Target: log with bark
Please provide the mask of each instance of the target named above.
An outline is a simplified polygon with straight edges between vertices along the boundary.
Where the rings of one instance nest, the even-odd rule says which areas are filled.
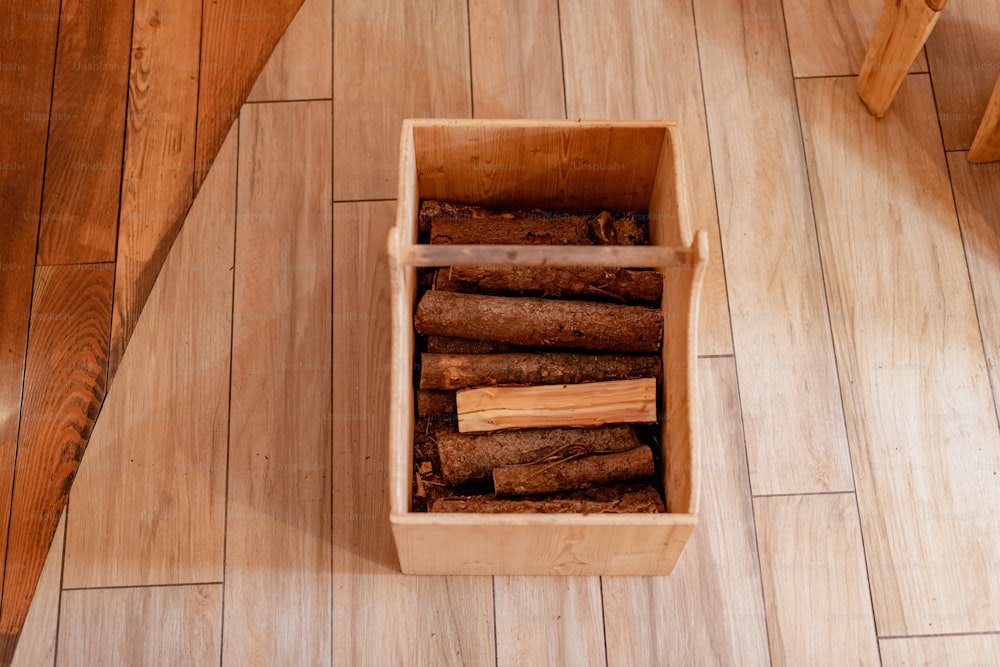
[[[579,489],[615,482],[631,480],[654,475],[655,467],[652,452],[648,446],[641,446],[623,452],[593,455],[563,461],[498,467],[493,470],[494,487],[497,496],[523,496]]]
[[[663,336],[663,314],[659,309],[640,306],[611,304],[586,301],[567,301],[530,297],[489,296],[432,290],[425,293],[418,303],[414,319],[416,331],[421,334],[483,340],[549,348],[591,349],[624,352],[654,352],[659,350]]]
[[[540,353],[468,354],[421,354],[420,389],[450,390],[489,385],[535,385],[592,382],[653,377],[660,383],[662,376],[662,358],[657,355],[640,355],[546,352]]]
[[[515,499],[499,498],[494,495],[440,498],[432,503],[430,512],[499,513],[663,513],[665,509],[662,499],[655,489],[648,485],[632,485],[611,485],[582,491],[556,495],[541,499]]]
[[[562,460],[590,454],[626,451],[642,444],[634,428],[625,424],[593,428],[573,428],[529,429],[471,434],[452,432],[438,432],[436,439],[441,471],[448,484],[460,484],[470,481],[490,478],[493,469],[501,466]]]
[[[427,352],[445,354],[483,354],[508,352],[514,350],[516,346],[494,341],[467,339],[444,336],[427,336]]]
[[[437,290],[491,294],[514,293],[527,296],[559,297],[564,296],[580,296],[624,302],[633,301],[656,302],[662,296],[663,278],[659,272],[652,270],[582,266],[576,267],[518,266],[497,268],[468,266],[453,266],[437,270],[434,285]]]
[[[523,428],[573,427],[591,427],[614,423],[655,423],[657,419],[656,398],[656,382],[654,378],[574,384],[482,387],[459,390],[456,395],[459,432],[463,433]]]
[[[417,395],[417,413],[419,417],[450,415],[453,419],[457,418],[456,395],[454,391],[428,390],[418,390]]]
[[[606,245],[644,245],[648,243],[648,225],[635,214],[616,215],[606,211],[587,213],[573,213],[537,210],[493,210],[477,206],[426,200],[422,202],[418,218],[420,231],[428,235],[431,244],[483,244]]]

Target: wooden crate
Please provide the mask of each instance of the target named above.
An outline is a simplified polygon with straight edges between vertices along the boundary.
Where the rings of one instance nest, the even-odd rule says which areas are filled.
[[[707,259],[707,234],[700,232],[693,238],[689,227],[679,136],[674,123],[646,121],[406,120],[402,130],[397,220],[387,240],[391,259],[393,324],[390,447],[390,518],[402,572],[412,574],[611,575],[665,575],[672,571],[697,521],[698,497],[695,351],[699,291]],[[663,410],[665,414],[661,443],[667,514],[456,514],[412,512],[414,399],[412,371],[415,358],[413,318],[417,267],[437,267],[461,264],[593,265],[659,269],[664,276]],[[422,198],[496,206],[649,211],[651,246],[453,246],[418,244],[417,215]]]

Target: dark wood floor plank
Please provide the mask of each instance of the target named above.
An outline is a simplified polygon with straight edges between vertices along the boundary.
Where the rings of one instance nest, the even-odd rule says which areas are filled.
[[[52,107],[38,252],[39,265],[114,262],[116,241],[131,33],[133,0],[63,0],[52,97]]]
[[[202,35],[200,101],[198,123],[196,188],[199,187],[267,60],[302,4],[304,0],[214,0],[205,3]]]
[[[197,3],[162,0],[136,0],[132,41],[128,96],[128,113],[117,258],[110,366],[110,378],[114,375],[144,304],[193,198],[196,120],[198,111],[199,39],[202,9]]]
[[[0,4],[0,499],[0,563],[4,560],[7,541],[7,517],[12,486],[31,295],[50,100],[52,70],[58,26],[59,0],[6,0]],[[0,570],[0,586],[5,576]]]
[[[25,385],[11,511],[6,568],[7,575],[0,604],[0,665],[10,660],[56,528],[105,393],[114,266],[107,264],[39,267],[30,317],[30,332],[25,370]]]

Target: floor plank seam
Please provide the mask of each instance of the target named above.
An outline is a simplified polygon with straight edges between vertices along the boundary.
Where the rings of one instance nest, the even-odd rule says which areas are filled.
[[[319,102],[332,102],[332,94],[331,97],[301,98],[274,99],[272,100],[249,100],[244,103],[244,106],[257,106],[281,104]]]
[[[1000,630],[994,630],[996,631],[978,632],[946,633],[914,634],[902,635],[892,635],[878,636],[878,640],[894,640],[917,639],[938,638],[961,637],[994,636],[1000,635]]]
[[[565,54],[561,16],[561,0],[556,0],[557,21],[559,38],[560,58],[560,65],[562,77],[562,92],[564,113],[563,117],[568,119],[568,108],[565,63]]]
[[[223,585],[224,581],[214,581],[181,582],[161,584],[139,584],[89,587],[69,587],[60,589],[64,592],[89,591],[112,590],[150,589],[159,588],[169,588],[192,587],[218,585]]]

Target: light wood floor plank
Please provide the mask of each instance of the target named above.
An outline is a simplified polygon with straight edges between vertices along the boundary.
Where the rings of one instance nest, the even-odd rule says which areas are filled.
[[[884,0],[799,0],[784,3],[784,16],[787,26],[790,51],[794,75],[802,77],[858,75],[884,5]],[[927,72],[926,56],[922,51],[914,63],[904,63],[899,65],[911,72]],[[780,20],[780,16],[767,18]]]
[[[474,115],[479,118],[563,118],[565,114],[558,0],[517,0],[501,3],[491,0],[469,0],[469,15]]]
[[[880,640],[880,644],[883,667],[931,667],[945,665],[952,667],[988,667],[1000,665],[1000,634],[976,635],[933,637],[916,637],[885,639]]]
[[[732,358],[699,359],[699,422],[702,446],[701,475],[701,505],[699,523],[673,575],[665,578],[605,578],[603,582],[606,633],[609,665],[739,665],[749,667],[770,664],[745,452],[740,419],[735,366]]]
[[[279,41],[247,98],[248,102],[263,101],[319,99],[330,98],[332,94],[332,0],[306,0]]]
[[[1000,414],[1000,216],[1000,163],[970,164],[966,158],[966,153],[948,153],[948,164],[962,233],[986,360],[990,375],[996,409]]]
[[[772,660],[775,665],[876,665],[879,657],[856,502],[853,494],[822,494],[803,496],[758,497],[754,499],[754,506]]]
[[[334,205],[334,264],[333,431],[334,473],[333,494],[334,664],[346,667],[396,665],[494,665],[493,597],[490,577],[455,577],[403,576],[399,571],[388,520],[388,416],[390,368],[388,364],[391,330],[388,259],[385,242],[396,211],[393,201]]]
[[[177,231],[193,198],[195,166],[195,132],[198,110],[201,7],[188,2],[172,3],[167,0],[135,0],[124,165],[122,180],[116,267],[114,310],[109,378],[113,379],[173,236],[167,232],[165,246],[164,229]]]
[[[1000,574],[993,565],[1000,560],[1000,540],[993,508],[1000,506],[1000,440],[973,299],[927,75],[912,75],[895,102],[894,112],[879,122],[857,111],[853,80],[819,79],[798,81],[804,132],[846,411],[878,631],[886,636],[990,631],[1000,629]]]
[[[330,360],[331,240],[330,225],[331,176],[330,102],[245,106],[240,124],[228,493],[226,528],[224,665],[238,666],[287,664],[324,665],[330,662],[330,420]]]
[[[145,667],[183,665],[205,667],[218,664],[222,629],[222,585],[200,585],[189,586],[153,587],[63,591],[57,664],[66,667],[81,665],[141,665]]]
[[[780,0],[694,0],[729,298],[752,490],[756,494],[797,493],[850,490],[853,486],[821,269],[804,166],[791,70],[788,58]]]
[[[10,667],[54,667],[59,612],[64,541],[66,524],[65,512],[58,525],[21,633],[21,636]]]
[[[67,536],[65,584],[69,588],[212,582],[222,581],[232,302],[232,268],[236,198],[236,131],[232,132],[193,206],[156,283],[109,396],[73,490],[73,504]]]
[[[599,577],[564,577],[550,578],[541,586],[533,585],[539,578],[529,577],[496,577],[496,606],[497,666],[514,667],[529,664],[568,665],[606,665],[602,612],[602,597]]]
[[[702,289],[698,354],[725,355],[733,352],[718,220],[709,147],[695,27],[689,1],[615,0],[594,3],[587,0],[564,0],[560,3],[565,57],[567,109],[569,118],[663,119],[676,121],[681,132],[691,225],[694,230],[705,229],[710,235],[710,263]]]
[[[1000,13],[994,0],[949,0],[926,46],[934,88],[937,115],[946,150],[966,150],[971,146],[1000,72]]]
[[[467,0],[429,0],[418,4],[393,0],[334,0],[334,98],[339,102],[334,118],[334,169],[336,173],[334,196],[337,201],[393,198],[397,195],[398,151],[401,121],[405,118],[436,117],[468,117],[471,113]]]

